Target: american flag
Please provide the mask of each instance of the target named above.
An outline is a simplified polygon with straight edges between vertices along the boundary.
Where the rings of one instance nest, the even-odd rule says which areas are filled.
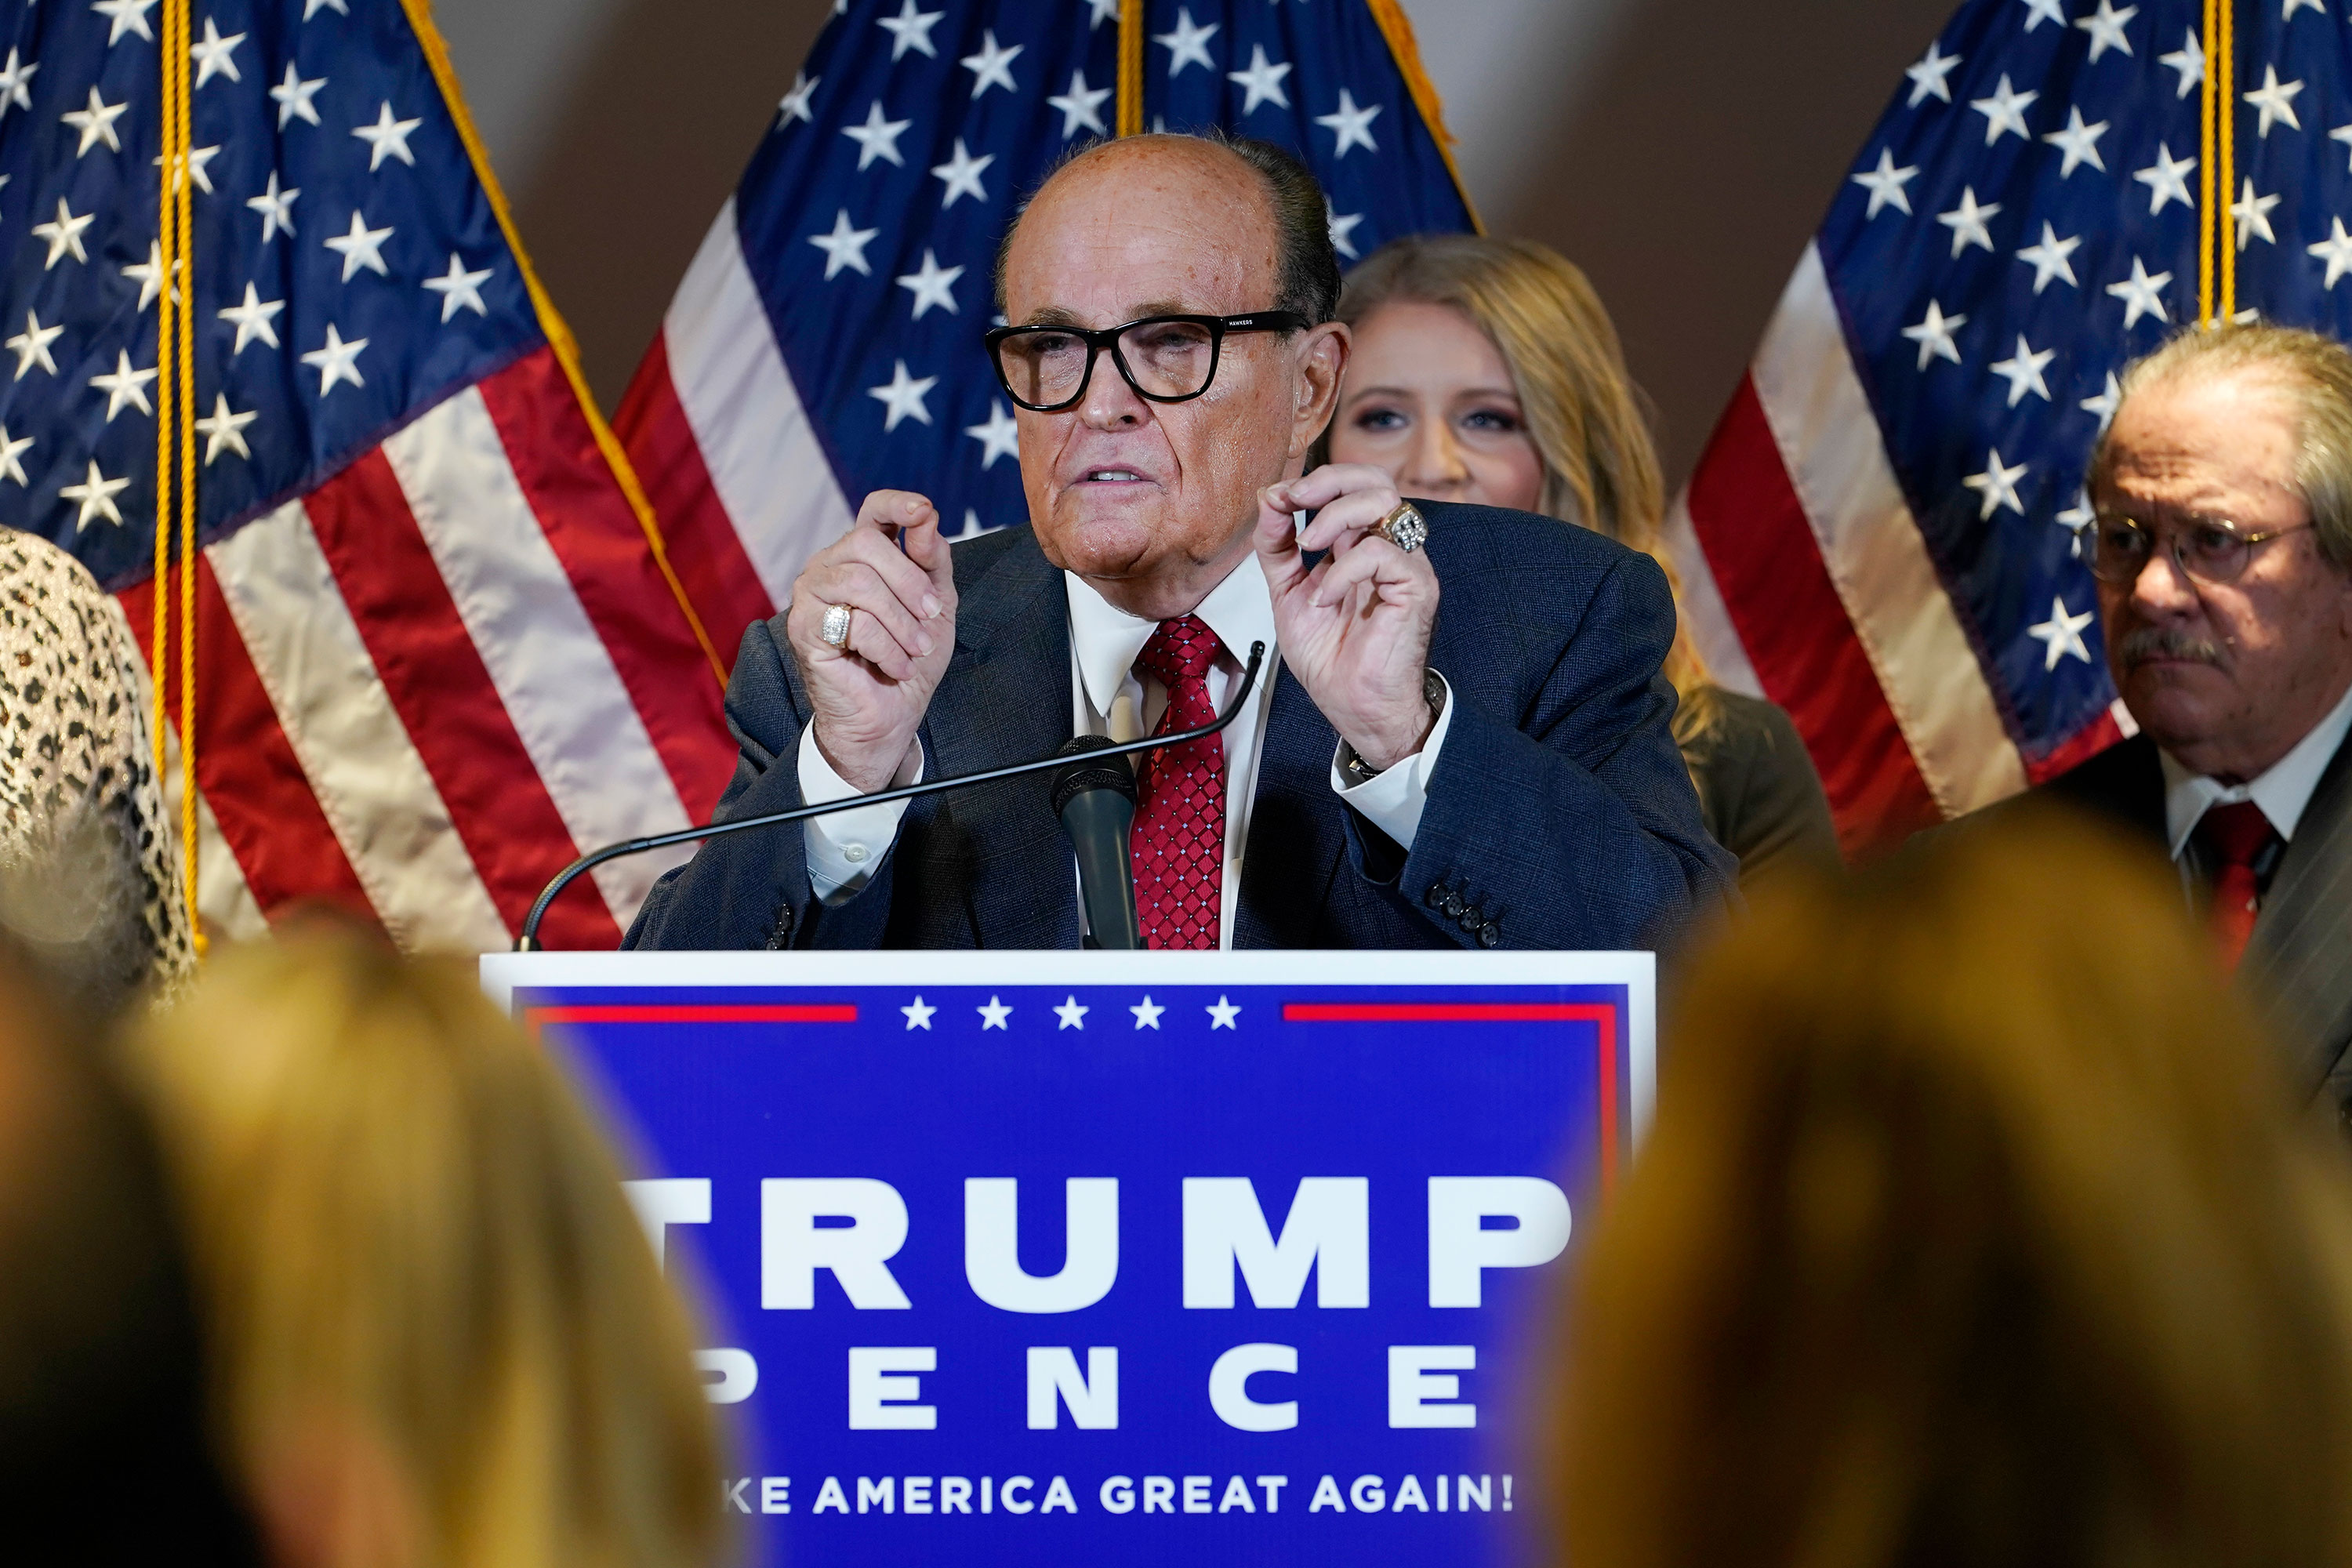
[[[915,489],[933,499],[952,538],[1024,521],[1013,412],[994,381],[979,340],[994,318],[991,274],[996,246],[1016,205],[1067,148],[1121,128],[1187,131],[1214,126],[1285,145],[1304,158],[1329,193],[1331,233],[1344,263],[1402,234],[1471,227],[1405,21],[1391,0],[1181,1],[1045,0],[840,0],[737,189],[705,239],[614,421],[672,540],[672,555],[708,625],[732,632],[781,608],[805,558],[848,527],[856,503],[875,488]],[[1120,92],[1122,46],[1131,65],[1129,101]]]
[[[409,945],[478,950],[505,946],[541,884],[586,846],[704,819],[732,764],[716,680],[568,367],[569,341],[532,285],[425,15],[390,0],[198,0],[191,16],[196,428],[200,454],[196,742],[204,913],[217,930],[245,933],[294,899],[325,896],[362,907]],[[142,645],[152,637],[160,114],[160,0],[17,0],[0,11],[0,521],[59,542],[114,594]],[[549,926],[561,944],[614,946],[659,866],[622,860],[560,905]]]
[[[2352,27],[2320,0],[2274,0],[2212,9],[2188,0],[1970,0],[1907,72],[1787,288],[1747,374],[1672,518],[1692,627],[1719,679],[1789,708],[1818,762],[1849,847],[1864,848],[2020,790],[2090,755],[2128,727],[2105,666],[2084,544],[2086,459],[2114,409],[2116,371],[2189,322],[2246,312],[2343,337],[2352,322]]]

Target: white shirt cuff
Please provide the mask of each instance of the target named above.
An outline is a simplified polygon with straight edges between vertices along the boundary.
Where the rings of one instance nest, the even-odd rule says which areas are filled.
[[[1445,688],[1444,700],[1430,733],[1420,751],[1368,781],[1352,784],[1339,764],[1346,749],[1345,742],[1335,752],[1330,773],[1331,786],[1343,801],[1402,847],[1411,849],[1426,802],[1427,785],[1450,725],[1452,704],[1450,686],[1440,674],[1438,679]]]
[[[908,803],[902,801],[851,808],[809,819],[803,824],[804,855],[812,889],[820,901],[833,905],[852,897],[867,883],[890,849]],[[815,805],[845,799],[862,793],[838,775],[826,761],[815,742],[813,725],[803,731],[798,755],[798,774],[803,804]],[[909,751],[889,787],[899,787],[920,782],[925,765],[919,741]]]

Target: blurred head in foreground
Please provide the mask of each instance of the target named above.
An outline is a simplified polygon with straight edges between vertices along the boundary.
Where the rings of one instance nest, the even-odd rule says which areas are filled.
[[[216,1348],[221,1427],[278,1561],[299,1565],[490,1568],[705,1564],[721,1547],[715,1428],[691,1363],[689,1327],[625,1200],[616,1161],[552,1063],[481,995],[466,966],[404,961],[366,935],[324,925],[218,958],[187,1003],[147,1026],[132,1054],[185,1199],[199,1289]]]
[[[2352,1215],[2340,1154],[2294,1115],[2275,1063],[2227,993],[2168,875],[2048,818],[1937,847],[1851,886],[1786,887],[1694,970],[1670,1031],[1667,1077],[1649,1143],[1585,1262],[1576,1310],[1559,1502],[1567,1558],[1581,1568],[2025,1564],[2320,1564],[2352,1557]]]

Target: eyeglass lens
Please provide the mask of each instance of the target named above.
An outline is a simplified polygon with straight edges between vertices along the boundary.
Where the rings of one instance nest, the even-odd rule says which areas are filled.
[[[1215,336],[1208,326],[1193,321],[1150,321],[1129,327],[1117,339],[1117,352],[1131,383],[1146,396],[1183,399],[1199,394],[1207,386],[1217,359]],[[1060,329],[1040,328],[1013,332],[1002,340],[996,352],[1009,387],[1017,399],[1031,405],[1054,406],[1076,398],[1086,380],[1091,347],[1084,335]]]
[[[2249,538],[2231,524],[2221,520],[2194,520],[2175,530],[2161,533],[2128,518],[2102,518],[2096,522],[2093,568],[2095,576],[2114,584],[2136,581],[2156,551],[2159,539],[2168,546],[2176,563],[2193,578],[2212,583],[2232,582],[2243,570],[2252,546]]]

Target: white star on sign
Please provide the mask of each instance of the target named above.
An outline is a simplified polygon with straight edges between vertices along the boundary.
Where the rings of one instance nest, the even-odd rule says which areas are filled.
[[[2054,357],[2054,350],[2032,351],[2024,336],[2020,334],[2017,340],[2017,353],[2012,358],[1992,363],[1991,372],[2009,380],[2008,405],[2014,408],[2030,390],[2047,402],[2052,398],[2042,374],[2043,370]]]
[[[59,492],[60,499],[79,503],[77,532],[87,529],[93,518],[100,514],[120,526],[124,521],[112,498],[131,484],[129,476],[113,479],[105,479],[94,458],[89,461],[86,480],[83,484],[62,486]]]
[[[2046,644],[2045,672],[2054,670],[2061,658],[2071,656],[2089,664],[2092,656],[2079,633],[2094,620],[2094,614],[2088,609],[2078,616],[2069,615],[2061,598],[2053,598],[2053,619],[2028,627],[2028,634]]]
[[[976,1009],[982,1017],[983,1030],[991,1028],[1009,1031],[1007,1021],[1013,1009],[1010,1005],[1002,1004],[996,994],[992,994],[989,1003]]]
[[[2326,261],[2326,273],[2324,287],[2332,289],[2347,270],[2352,270],[2352,234],[2347,234],[2341,217],[2331,217],[2332,231],[2329,237],[2306,247],[2307,254]]]
[[[251,342],[257,338],[275,350],[280,345],[273,326],[274,318],[286,308],[283,300],[264,301],[258,299],[255,284],[247,282],[242,303],[217,311],[219,319],[231,322],[237,329],[231,357],[239,353]]]
[[[296,232],[291,216],[292,205],[301,194],[299,187],[279,191],[277,174],[273,171],[268,177],[268,186],[264,194],[246,201],[248,208],[261,214],[265,222],[261,243],[266,245],[280,229],[290,236]]]
[[[981,441],[983,447],[982,466],[984,472],[1002,456],[1018,459],[1018,426],[1015,418],[1001,401],[992,400],[990,416],[983,424],[965,427],[964,434]]]
[[[241,33],[224,37],[219,34],[214,20],[207,16],[205,26],[205,38],[191,45],[190,57],[199,67],[193,86],[199,89],[215,75],[226,75],[231,81],[242,81],[233,58],[233,51],[247,37]]]
[[[40,68],[37,62],[19,63],[19,51],[11,47],[5,67],[0,67],[0,118],[4,118],[9,106],[30,109],[29,81]]]
[[[2079,285],[2071,266],[2070,257],[2082,244],[2081,237],[2058,239],[2051,224],[2044,222],[2042,238],[2038,244],[2022,248],[2016,253],[2018,258],[2033,266],[2036,271],[2033,292],[2038,296],[2053,279],[2062,277],[2072,288]]]
[[[296,63],[289,61],[287,65],[284,78],[280,84],[268,89],[268,96],[279,105],[278,129],[283,132],[293,119],[299,118],[316,126],[321,122],[311,100],[326,84],[326,79],[305,80],[299,77]]]
[[[1918,166],[1895,167],[1890,151],[1883,147],[1876,169],[1851,175],[1851,182],[1863,186],[1871,193],[1864,220],[1874,218],[1885,206],[1893,205],[1907,216],[1913,212],[1904,186],[1920,172]]]
[[[441,322],[446,324],[459,308],[467,308],[487,318],[488,311],[478,289],[492,276],[492,268],[471,271],[466,269],[458,254],[451,252],[448,273],[422,280],[422,287],[440,296],[442,303]]]
[[[861,172],[877,158],[885,159],[895,165],[903,167],[903,161],[897,145],[898,138],[911,125],[911,121],[891,121],[887,119],[877,98],[870,106],[868,117],[862,126],[845,126],[841,133],[858,142],[861,148],[857,167]]]
[[[1153,41],[1171,50],[1169,74],[1171,80],[1190,65],[1197,64],[1213,73],[1214,64],[1206,47],[1208,42],[1220,29],[1220,25],[1194,26],[1187,8],[1181,8],[1174,32],[1154,36]]]
[[[2202,84],[2205,75],[2205,60],[2200,41],[2194,29],[2186,29],[2183,48],[2158,57],[2159,64],[2179,73],[2176,99],[2185,99],[2189,91]]]
[[[2105,292],[2126,302],[2125,330],[2129,331],[2144,314],[2154,314],[2159,321],[2168,322],[2169,319],[2158,291],[2172,279],[2169,271],[2149,276],[2138,256],[2133,258],[2133,276],[2125,281],[2108,286]]]
[[[814,123],[810,99],[822,78],[813,79],[806,77],[804,72],[796,71],[793,85],[780,100],[778,130],[782,130],[793,120]]]
[[[1064,1003],[1052,1009],[1060,1020],[1057,1029],[1084,1028],[1083,1018],[1089,1008],[1077,1003],[1073,993]]]
[[[396,157],[412,167],[416,163],[406,139],[422,122],[422,119],[396,120],[387,100],[380,103],[379,118],[374,123],[352,128],[351,134],[367,143],[371,152],[369,171],[374,173],[387,156]]]
[[[86,108],[61,113],[60,121],[80,132],[76,158],[86,154],[101,139],[111,152],[121,152],[121,143],[113,124],[130,107],[129,100],[110,106],[104,103],[97,86],[89,88]]]
[[[2148,185],[2151,191],[2150,216],[2161,212],[2168,201],[2177,201],[2193,209],[2186,181],[2186,175],[2197,167],[2197,159],[2174,160],[2166,142],[2160,142],[2158,163],[2134,173],[2133,178]]]
[[[930,1021],[939,1009],[935,1006],[926,1004],[920,994],[917,994],[910,1004],[898,1009],[907,1019],[906,1029],[909,1031],[919,1028],[929,1032],[932,1026]]]
[[[151,241],[150,256],[145,261],[120,268],[121,275],[139,282],[141,286],[138,308],[142,312],[161,294],[163,270],[159,242]],[[173,296],[175,303],[183,297],[175,283]],[[173,269],[184,277],[184,262]]]
[[[827,257],[824,278],[828,281],[845,268],[853,268],[862,275],[872,276],[865,254],[865,247],[876,236],[877,229],[856,230],[853,227],[845,208],[838,210],[835,226],[830,234],[809,237],[809,243],[824,251]]]
[[[65,331],[62,323],[46,328],[40,325],[35,313],[27,310],[26,331],[5,340],[5,346],[17,354],[17,363],[13,380],[21,381],[36,362],[51,375],[58,374],[58,368],[47,346]]]
[[[395,231],[392,226],[373,230],[366,227],[362,212],[354,209],[347,234],[329,237],[323,241],[324,247],[338,253],[342,258],[341,282],[347,282],[363,267],[388,278],[388,272],[379,252],[383,242]]]
[[[2095,512],[2089,502],[2086,492],[2080,492],[2075,505],[2055,515],[2054,521],[2070,531],[2070,556],[2076,559],[2081,557],[2085,531],[2095,521]]]
[[[1340,159],[1353,146],[1360,145],[1377,153],[1377,145],[1369,130],[1370,123],[1381,111],[1382,106],[1377,104],[1365,108],[1357,107],[1349,89],[1343,87],[1340,90],[1338,109],[1331,114],[1316,118],[1315,123],[1332,129],[1338,141],[1333,156]]]
[[[1969,245],[1976,245],[1991,251],[1993,247],[1986,220],[2002,210],[2000,203],[1979,205],[1974,197],[1972,186],[1964,186],[1962,203],[1953,210],[1938,215],[1937,221],[1953,230],[1952,256],[1957,258]]]
[[[1290,106],[1282,83],[1293,67],[1286,62],[1277,64],[1268,61],[1263,46],[1254,45],[1252,60],[1248,69],[1227,73],[1229,80],[1245,89],[1245,101],[1240,112],[1244,116],[1269,101],[1286,110]]]
[[[1950,73],[1962,61],[1962,57],[1940,55],[1938,42],[1931,41],[1927,53],[1917,62],[1906,68],[1906,75],[1913,85],[1907,107],[1916,108],[1930,95],[1948,103],[1952,100],[1947,79]]]
[[[1241,1009],[1240,1005],[1231,1004],[1225,995],[1222,993],[1216,1004],[1208,1005],[1205,1010],[1210,1015],[1212,1029],[1223,1028],[1237,1030],[1236,1019]]]
[[[1933,358],[1940,357],[1956,363],[1961,362],[1952,332],[1968,321],[1965,314],[1944,316],[1937,300],[1931,300],[1922,322],[1902,330],[1902,335],[1919,345],[1917,369],[1924,372]]]
[[[999,47],[992,30],[984,30],[982,48],[980,52],[961,58],[959,63],[976,76],[970,95],[975,101],[992,86],[1000,86],[1016,98],[1019,90],[1010,70],[1011,62],[1024,50],[1025,46]]]
[[[2110,47],[2130,57],[2134,52],[2124,31],[2125,26],[2137,15],[2138,7],[2131,5],[2117,12],[2110,0],[2101,0],[2096,14],[2075,20],[2074,26],[2090,35],[2087,62],[2095,64]]]
[[[948,163],[932,168],[930,173],[944,183],[945,190],[941,205],[943,212],[961,196],[967,195],[985,203],[987,196],[982,179],[982,173],[996,160],[993,154],[973,158],[967,150],[963,139],[958,137],[954,142],[952,157]]]
[[[896,361],[893,379],[884,385],[868,389],[869,395],[884,403],[887,410],[885,432],[891,432],[905,418],[911,417],[927,426],[932,423],[923,399],[940,378],[934,376],[913,378],[909,376],[903,358]]]
[[[1128,1009],[1136,1016],[1136,1028],[1139,1030],[1148,1027],[1157,1031],[1160,1026],[1159,1020],[1167,1009],[1163,1006],[1154,1004],[1147,993],[1139,1004]]]
[[[931,58],[938,58],[929,35],[945,13],[920,13],[915,0],[903,0],[901,11],[896,17],[877,17],[877,26],[891,33],[893,37],[891,58],[894,63],[911,48]]]
[[[72,215],[65,199],[61,197],[58,202],[57,218],[50,222],[34,226],[29,232],[48,241],[50,247],[45,264],[45,270],[53,268],[68,250],[77,261],[87,263],[87,255],[81,237],[82,232],[95,220],[96,211],[78,217]]]
[[[1980,521],[1989,520],[2000,507],[2005,506],[2023,516],[2023,509],[2016,489],[2016,481],[2028,472],[2028,465],[2003,466],[1998,448],[1990,450],[1986,471],[1964,477],[1962,482],[1965,487],[1978,491],[1981,498]]]
[[[212,416],[194,421],[194,429],[207,439],[205,461],[207,468],[224,449],[233,449],[238,457],[249,459],[251,455],[241,431],[259,416],[257,409],[234,414],[229,408],[225,395],[216,393],[215,405]]]
[[[320,394],[322,399],[339,382],[347,381],[355,386],[363,386],[365,382],[354,364],[358,353],[367,346],[369,339],[360,338],[346,342],[341,338],[336,326],[331,322],[327,327],[325,343],[321,349],[299,355],[301,363],[318,367],[321,377]]]
[[[2301,130],[2299,121],[2292,106],[2292,100],[2302,90],[2305,84],[2300,80],[2283,84],[2278,81],[2274,66],[2265,65],[2265,82],[2262,88],[2242,94],[2242,100],[2259,110],[2258,138],[2266,139],[2274,121],[2283,120],[2293,129]]]
[[[0,478],[12,479],[21,487],[29,488],[28,477],[21,463],[21,454],[35,445],[35,437],[11,437],[5,425],[0,425]]]
[[[2096,148],[2097,139],[2109,129],[2110,121],[2086,125],[2078,108],[2069,108],[2069,125],[2063,130],[2045,134],[2042,140],[2059,148],[2063,154],[2061,179],[2070,176],[2078,165],[2086,163],[2102,173],[2105,173],[2103,160]]]
[[[2063,26],[2066,20],[2060,0],[2022,0],[2029,9],[2029,14],[2022,29],[2030,34],[2045,19]]]
[[[1083,126],[1098,135],[1108,133],[1098,111],[1101,104],[1113,96],[1112,89],[1089,89],[1083,70],[1075,70],[1067,94],[1048,97],[1047,103],[1065,116],[1062,132],[1066,140],[1075,135],[1077,129]]]
[[[2258,236],[2266,243],[2275,244],[2275,236],[2268,217],[2269,212],[2282,201],[2282,195],[2257,195],[2252,180],[2249,176],[2244,182],[2241,198],[2231,205],[2230,212],[2237,226],[2237,249],[2242,253],[2245,251],[2252,238]]]
[[[961,314],[952,292],[952,285],[965,271],[964,266],[942,268],[939,265],[931,249],[927,247],[919,270],[898,277],[895,282],[913,294],[912,319],[919,320],[933,306],[943,308],[952,314]]]
[[[2012,132],[2023,139],[2032,139],[2022,111],[2039,99],[2038,90],[2017,94],[2011,88],[2010,78],[2005,72],[2000,79],[1995,94],[1988,98],[1971,100],[1970,107],[1987,117],[1986,146],[1991,146],[2005,132]]]
[[[173,189],[176,193],[184,180],[183,169],[192,166],[194,180],[198,189],[208,195],[213,193],[207,172],[207,165],[220,151],[219,144],[209,147],[195,147],[191,149],[188,159],[183,161],[175,160]],[[160,169],[163,161],[160,154],[151,164]]]
[[[146,19],[146,14],[158,0],[97,0],[91,8],[95,14],[107,17],[111,22],[108,42],[110,48],[130,32],[135,32],[144,40],[153,42],[154,38]]]
[[[2082,400],[2078,405],[2084,411],[2094,413],[2098,418],[2098,433],[2104,435],[2120,403],[2120,389],[2116,375],[2111,371],[2106,374],[2102,393]]]
[[[1327,202],[1327,228],[1334,250],[1350,260],[1357,259],[1359,253],[1352,240],[1352,233],[1364,220],[1363,214],[1339,215],[1329,209]]]

